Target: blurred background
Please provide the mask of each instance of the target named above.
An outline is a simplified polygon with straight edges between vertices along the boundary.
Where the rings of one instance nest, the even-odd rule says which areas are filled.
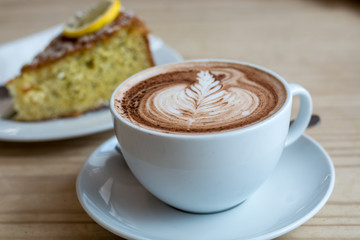
[[[147,24],[152,33],[160,37],[168,44],[180,52],[185,59],[200,58],[222,58],[246,61],[267,67],[284,76],[287,81],[300,83],[310,90],[315,99],[318,93],[331,93],[331,97],[336,97],[336,93],[343,93],[347,83],[350,91],[356,94],[360,89],[360,81],[347,82],[359,76],[360,50],[360,1],[338,0],[259,0],[209,0],[187,1],[161,0],[123,0],[122,3],[125,8],[134,10]],[[0,0],[0,44],[34,33],[64,22],[77,11],[84,9],[99,1],[95,0],[64,0],[60,1],[28,0]],[[321,79],[327,86],[320,85],[312,86],[312,82]]]
[[[178,51],[185,59],[204,58],[223,58],[251,62],[268,68],[280,74],[289,82],[299,83],[309,90],[313,98],[314,112],[321,116],[322,121],[319,126],[310,129],[306,132],[318,141],[329,153],[335,165],[337,175],[334,192],[325,207],[312,219],[299,228],[282,238],[287,239],[360,239],[360,233],[360,164],[360,1],[339,0],[179,0],[121,0],[125,8],[134,10],[145,22],[154,35],[159,36],[166,43]],[[76,12],[98,2],[97,0],[0,0],[0,44],[20,38],[64,22]],[[71,141],[61,141],[72,155],[76,167],[71,172],[73,181],[77,172],[86,158],[100,143],[113,135],[112,130],[86,138],[77,139],[75,146]],[[86,225],[97,236],[115,237],[94,223]],[[32,145],[9,143],[0,145],[4,148],[16,148],[21,147],[42,157],[41,153],[30,149]],[[62,207],[67,210],[71,204],[75,204],[74,209],[85,218],[85,214],[80,208],[74,195]],[[48,157],[59,143],[46,143]],[[91,237],[86,232],[86,227],[78,227],[79,235]],[[0,237],[6,226],[0,224]],[[49,231],[61,231],[54,226]],[[22,228],[14,226],[14,230]],[[64,186],[58,185],[59,190]]]

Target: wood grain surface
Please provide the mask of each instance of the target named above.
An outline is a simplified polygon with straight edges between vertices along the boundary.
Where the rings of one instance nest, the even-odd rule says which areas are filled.
[[[122,0],[123,4],[127,9],[132,9],[145,20],[152,32],[181,53],[185,59],[200,58],[223,58],[251,62],[269,68],[283,76],[290,82],[299,83],[309,90],[313,97],[314,112],[320,115],[322,120],[321,125],[307,130],[308,134],[318,141],[328,152],[332,159],[336,169],[336,181],[333,193],[325,207],[311,219],[300,227],[279,238],[281,239],[360,239],[360,56],[360,1],[302,0],[274,0],[270,1],[258,0],[239,1],[235,0],[208,0],[204,1],[184,0],[175,1],[167,0]],[[103,142],[114,135],[112,130],[80,138],[50,142],[32,143],[22,143],[0,142],[0,239],[121,239],[101,227],[90,218],[81,207],[76,197],[75,186],[76,177],[82,165],[90,154]],[[0,44],[49,28],[66,20],[77,10],[84,9],[96,1],[84,0],[0,0]]]

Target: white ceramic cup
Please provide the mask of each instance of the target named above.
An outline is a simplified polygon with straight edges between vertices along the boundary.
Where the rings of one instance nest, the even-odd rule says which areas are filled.
[[[312,111],[312,103],[310,94],[298,84],[289,84],[279,75],[267,69],[248,63],[226,60],[210,59],[192,60],[193,61],[215,61],[228,62],[251,66],[271,74],[284,84],[287,95],[284,105],[274,114],[261,122],[242,128],[219,133],[188,135],[163,133],[139,127],[122,118],[114,106],[114,97],[121,85],[117,88],[112,96],[110,105],[114,121],[115,133],[122,150],[123,155],[131,171],[147,190],[164,202],[176,208],[186,211],[198,213],[210,213],[225,210],[233,207],[244,201],[262,185],[271,174],[276,166],[284,148],[294,142],[304,132],[310,119]],[[300,110],[294,123],[289,127],[293,96],[300,96]],[[166,68],[175,64],[169,64],[148,69],[131,77],[127,81],[141,77],[145,79],[155,73],[157,68]]]

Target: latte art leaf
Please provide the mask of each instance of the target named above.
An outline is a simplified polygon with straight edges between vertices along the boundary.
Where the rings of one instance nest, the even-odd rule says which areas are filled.
[[[215,115],[221,114],[221,106],[225,106],[232,97],[230,93],[223,90],[220,81],[215,81],[215,78],[207,71],[201,71],[198,75],[197,82],[185,88],[183,92],[180,92],[178,97],[177,108],[179,112],[183,114],[183,116],[189,118],[188,120],[192,122],[197,119],[208,115],[209,113],[214,116]]]
[[[148,104],[147,111],[152,114],[144,114],[144,115],[164,116],[160,119],[169,123],[174,122],[181,122],[189,131],[194,126],[198,126],[206,123],[210,123],[217,119],[229,120],[243,117],[248,115],[255,110],[258,104],[258,99],[256,95],[248,91],[241,88],[230,88],[228,91],[223,89],[223,85],[208,71],[200,71],[197,75],[196,81],[189,85],[176,85],[153,93],[149,99],[148,103],[154,103],[155,108],[151,108]]]

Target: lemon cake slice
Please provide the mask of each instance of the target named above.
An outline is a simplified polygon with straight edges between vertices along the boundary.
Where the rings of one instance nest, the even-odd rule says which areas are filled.
[[[114,18],[98,29],[83,32],[89,26],[81,26],[77,29],[68,29],[51,41],[48,46],[29,63],[22,68],[21,74],[8,82],[7,86],[14,99],[14,106],[16,113],[15,119],[22,121],[35,121],[66,117],[77,116],[89,111],[101,108],[107,105],[113,91],[123,80],[140,71],[154,65],[150,50],[147,36],[148,30],[143,22],[132,13],[125,11],[118,11]],[[75,37],[77,31],[83,31]]]

